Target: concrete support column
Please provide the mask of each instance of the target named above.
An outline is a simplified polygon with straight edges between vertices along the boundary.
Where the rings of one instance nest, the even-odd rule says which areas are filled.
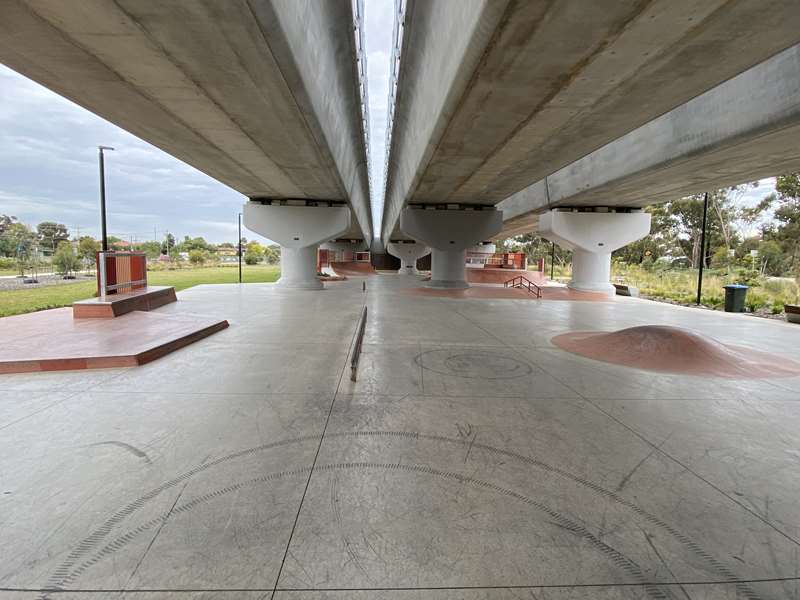
[[[281,276],[277,283],[281,286],[302,289],[322,289],[323,285],[317,276],[317,256],[318,244],[299,248],[281,247]]]
[[[317,277],[317,252],[320,242],[336,238],[349,231],[351,216],[349,206],[314,206],[265,204],[252,201],[245,204],[243,208],[243,221],[247,228],[280,244],[281,248],[281,277],[276,284],[286,288],[317,290],[322,289],[323,285]]]
[[[465,288],[470,287],[466,281],[466,250],[443,250],[433,249],[431,253],[431,271],[432,275],[431,282],[431,287],[452,288]]]
[[[416,267],[416,261],[432,251],[425,245],[415,241],[403,241],[401,242],[390,242],[387,246],[387,252],[401,260],[401,267],[398,273],[403,274],[415,275],[419,273]]]
[[[493,209],[479,210],[429,210],[413,208],[407,208],[400,215],[400,226],[402,231],[414,239],[430,246],[432,254],[432,274],[430,286],[442,288],[466,288],[470,286],[466,280],[466,249],[483,240],[490,239],[502,229],[502,212]]]
[[[594,211],[576,212],[553,210],[539,216],[539,235],[573,251],[573,273],[569,287],[576,290],[603,293],[613,296],[616,288],[610,283],[611,252],[647,235],[650,229],[650,214],[643,212],[609,212],[605,209],[595,209]]]

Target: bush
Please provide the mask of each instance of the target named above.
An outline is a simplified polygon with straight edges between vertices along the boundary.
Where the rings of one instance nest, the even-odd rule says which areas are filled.
[[[255,265],[260,263],[264,255],[254,252],[247,251],[244,256],[244,260],[247,265]]]
[[[206,251],[198,249],[194,249],[189,252],[189,260],[192,264],[196,266],[203,265],[208,257]]]
[[[0,269],[14,269],[16,266],[16,261],[14,258],[4,257],[0,257]]]

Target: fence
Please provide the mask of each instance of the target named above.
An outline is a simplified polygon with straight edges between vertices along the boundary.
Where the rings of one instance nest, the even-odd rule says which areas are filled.
[[[106,295],[129,292],[147,287],[146,254],[137,252],[110,252],[97,252],[98,295],[103,299]]]
[[[468,267],[479,268],[499,268],[523,270],[527,270],[527,256],[523,253],[493,253],[467,252],[466,262]]]

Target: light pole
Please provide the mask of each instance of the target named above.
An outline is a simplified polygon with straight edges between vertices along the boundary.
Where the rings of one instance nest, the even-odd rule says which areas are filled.
[[[696,304],[701,305],[703,274],[706,251],[706,230],[707,220],[708,198],[708,192],[705,192],[703,204],[702,223],[700,247],[700,254],[698,275],[697,292]]]
[[[241,227],[241,223],[242,213],[238,213],[238,241],[237,245],[238,251],[238,275],[240,285],[242,282],[242,244],[241,242],[242,238]]]
[[[104,164],[104,150],[114,150],[114,148],[100,145],[102,146],[98,146],[99,154],[100,189],[101,226],[101,246],[103,252],[108,252],[108,247],[106,217],[105,187]]]

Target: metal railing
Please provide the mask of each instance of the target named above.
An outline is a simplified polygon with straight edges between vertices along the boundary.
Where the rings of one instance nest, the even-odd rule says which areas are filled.
[[[541,287],[529,280],[523,276],[517,276],[505,282],[504,287],[527,289],[530,293],[534,294],[537,298],[541,298],[542,291]]]
[[[366,305],[362,307],[359,323],[358,332],[356,336],[351,359],[351,375],[350,377],[351,381],[355,382],[357,378],[357,372],[365,330],[367,315],[367,307]]]

